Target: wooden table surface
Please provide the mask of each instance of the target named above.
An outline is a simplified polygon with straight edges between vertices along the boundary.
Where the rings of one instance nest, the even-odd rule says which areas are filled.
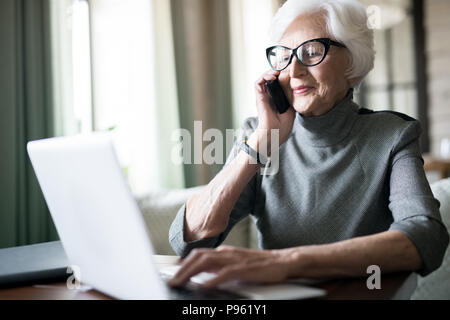
[[[409,299],[416,286],[417,279],[415,273],[405,272],[391,274],[381,275],[381,289],[375,289],[369,290],[366,285],[367,277],[347,279],[337,279],[314,285],[327,291],[327,295],[321,298],[334,300],[339,299],[347,299],[351,300],[358,299],[370,300],[375,299]],[[93,289],[68,289],[65,282],[59,282],[55,283],[29,285],[20,287],[0,289],[0,300],[103,300],[113,299]],[[174,264],[178,258],[173,256],[154,256],[159,269]]]

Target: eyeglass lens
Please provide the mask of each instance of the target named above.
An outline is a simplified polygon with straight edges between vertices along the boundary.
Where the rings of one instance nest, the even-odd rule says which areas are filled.
[[[298,57],[304,65],[309,66],[315,65],[319,63],[322,59],[325,53],[325,46],[320,42],[309,42],[299,47],[296,52]],[[281,70],[287,67],[290,61],[290,57],[291,51],[285,48],[281,47],[275,47],[270,51],[269,56],[269,62],[275,70]]]

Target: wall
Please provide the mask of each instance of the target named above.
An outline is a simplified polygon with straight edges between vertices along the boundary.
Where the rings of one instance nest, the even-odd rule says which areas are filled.
[[[441,139],[446,138],[450,138],[450,41],[448,40],[450,28],[450,1],[446,0],[427,0],[425,3],[425,24],[427,45],[426,45],[429,104],[430,137],[431,149],[431,153],[439,155]]]

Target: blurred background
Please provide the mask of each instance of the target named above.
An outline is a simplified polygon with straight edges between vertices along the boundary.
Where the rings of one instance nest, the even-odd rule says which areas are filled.
[[[260,75],[269,68],[265,58],[265,48],[271,44],[268,40],[268,30],[272,17],[284,0],[0,0],[0,153],[0,248],[58,239],[26,152],[26,142],[42,138],[108,130],[114,137],[119,158],[134,194],[141,195],[160,190],[185,188],[206,184],[222,168],[221,164],[177,164],[170,160],[176,140],[173,133],[178,127],[194,132],[194,120],[202,121],[203,132],[210,128],[222,130],[239,128],[245,118],[256,115],[253,84]],[[405,113],[421,121],[423,132],[421,143],[430,181],[446,177],[450,164],[450,44],[448,37],[450,26],[450,0],[360,0],[366,5],[375,34],[377,56],[374,69],[356,94],[355,99],[364,107],[376,110],[393,110]]]

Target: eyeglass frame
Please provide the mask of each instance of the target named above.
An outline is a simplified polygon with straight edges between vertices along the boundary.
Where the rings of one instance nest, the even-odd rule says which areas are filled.
[[[312,39],[304,42],[297,47],[293,49],[283,46],[279,45],[271,46],[266,49],[266,57],[268,61],[271,68],[276,71],[282,71],[286,69],[291,63],[294,55],[301,64],[307,67],[311,67],[316,66],[321,63],[322,63],[325,58],[326,57],[331,45],[338,46],[336,47],[348,48],[344,44],[334,41],[329,38],[315,38],[317,39]],[[300,47],[311,42],[318,42],[323,44],[325,48],[324,54],[320,61],[314,64],[310,65],[305,64],[302,60],[298,57],[297,52]],[[273,67],[270,61],[269,55],[272,50],[278,47],[290,50],[290,56],[288,64],[282,69],[278,70]]]

